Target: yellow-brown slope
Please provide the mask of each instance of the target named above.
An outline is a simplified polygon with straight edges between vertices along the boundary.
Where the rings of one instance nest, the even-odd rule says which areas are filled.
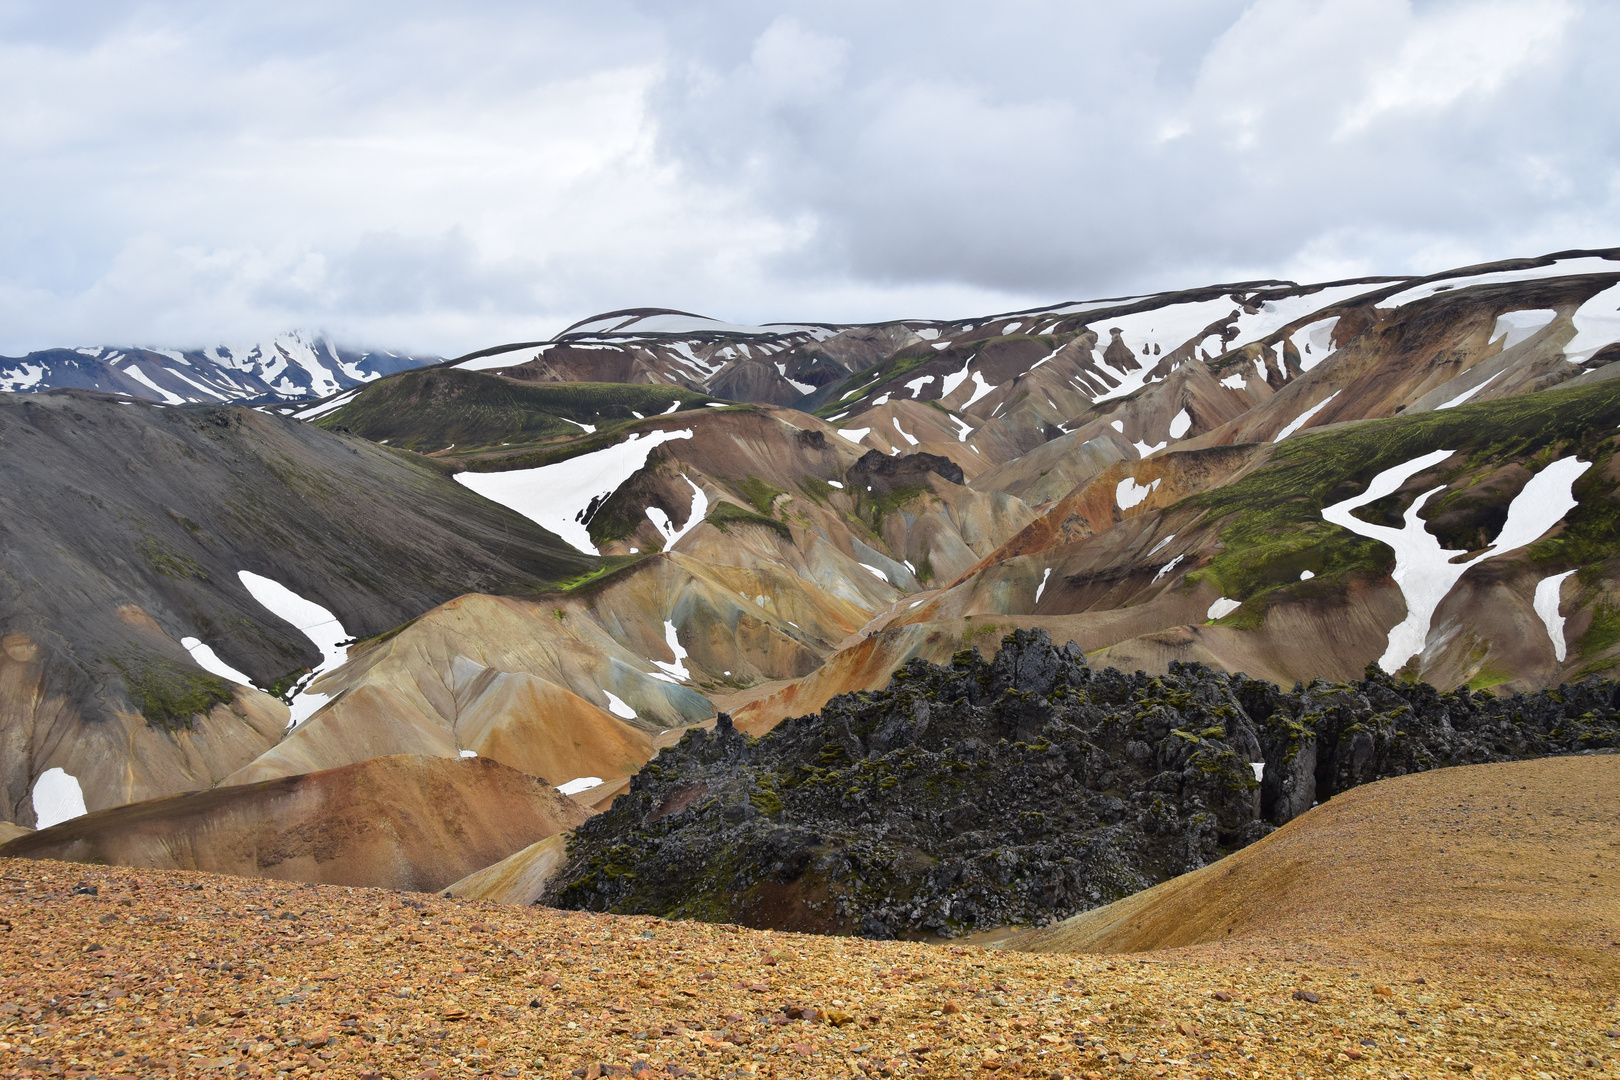
[[[1311,810],[1263,840],[1222,860],[1115,903],[1009,940],[1008,947],[1043,952],[1137,952],[1213,944],[1330,942],[1337,948],[1393,955],[1418,951],[1486,959],[1563,958],[1620,978],[1620,755],[1593,755],[1435,770],[1356,788]]]

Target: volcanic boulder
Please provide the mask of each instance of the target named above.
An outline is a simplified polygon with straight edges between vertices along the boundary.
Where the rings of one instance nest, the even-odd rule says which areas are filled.
[[[1361,683],[1300,685],[1288,693],[1269,683],[1177,662],[1164,677],[1091,669],[1075,646],[1054,647],[1043,630],[1010,634],[993,663],[965,650],[944,667],[913,659],[881,691],[841,695],[816,715],[790,719],[757,741],[736,730],[724,715],[712,733],[693,731],[653,760],[608,811],[579,827],[544,901],[566,908],[736,921],[748,925],[882,937],[961,934],[1008,924],[1040,924],[1108,902],[1218,859],[1337,792],[1372,780],[1445,766],[1620,746],[1614,705],[1620,684],[1599,681],[1506,699],[1397,681],[1374,670]]]

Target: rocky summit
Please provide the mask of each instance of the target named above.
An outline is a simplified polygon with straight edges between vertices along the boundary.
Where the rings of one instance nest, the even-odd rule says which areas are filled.
[[[609,810],[580,827],[544,902],[567,908],[739,922],[748,925],[890,937],[955,936],[1011,924],[1040,924],[1119,899],[1242,848],[1335,794],[1372,781],[1441,767],[1620,747],[1620,684],[1605,681],[1503,698],[1395,680],[1373,668],[1361,682],[1296,685],[1293,690],[1196,664],[1174,664],[1161,676],[1091,668],[1073,643],[1059,647],[1037,629],[1009,634],[992,661],[968,649],[943,666],[913,659],[882,691],[840,695],[818,714],[787,720],[763,738],[752,739],[722,715],[713,732],[693,731],[650,762]]]

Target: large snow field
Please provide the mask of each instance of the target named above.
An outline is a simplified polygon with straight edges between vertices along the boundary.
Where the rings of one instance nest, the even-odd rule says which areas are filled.
[[[1375,283],[1355,283],[1346,285],[1328,287],[1309,294],[1262,301],[1259,312],[1252,314],[1242,311],[1235,323],[1238,334],[1225,349],[1231,351],[1267,337],[1295,321],[1317,311],[1334,306],[1366,293],[1377,287]],[[1337,317],[1312,323],[1302,331],[1326,323],[1330,329]]]
[[[289,728],[295,727],[321,708],[329,700],[326,695],[308,692],[304,688],[321,675],[345,662],[347,655],[346,641],[352,638],[333,613],[322,606],[295,593],[279,582],[244,570],[238,572],[239,579],[257,602],[273,614],[297,628],[322,653],[322,660],[294,693]]]
[[[1362,494],[1323,509],[1323,519],[1392,547],[1397,563],[1392,578],[1400,589],[1408,609],[1405,619],[1390,630],[1387,647],[1378,664],[1392,674],[1424,648],[1435,611],[1469,567],[1535,542],[1577,504],[1571,492],[1571,484],[1591,466],[1571,456],[1556,460],[1534,476],[1509,506],[1507,518],[1490,548],[1464,564],[1449,561],[1462,552],[1442,548],[1419,515],[1426,502],[1445,488],[1439,485],[1416,498],[1405,513],[1402,528],[1370,524],[1351,512],[1394,492],[1411,477],[1450,457],[1455,451],[1438,450],[1380,472]]]
[[[508,508],[551,531],[583,553],[601,554],[591,541],[584,517],[593,502],[604,500],[645,465],[652,450],[667,441],[693,438],[692,429],[632,434],[625,442],[539,468],[488,473],[466,472],[456,473],[455,480],[482,496]]]
[[[1204,351],[1212,356],[1222,352],[1219,333],[1203,334],[1204,329],[1242,309],[1231,299],[1223,297],[1215,300],[1176,304],[1148,311],[1104,319],[1088,325],[1097,335],[1095,354],[1098,364],[1121,382],[1119,386],[1094,398],[1097,403],[1127,396],[1146,384],[1149,373],[1163,356],[1189,343],[1196,349],[1214,340]],[[1113,329],[1121,330],[1121,340],[1141,366],[1133,370],[1116,370],[1102,358],[1111,343]]]
[[[1553,265],[1519,270],[1495,272],[1451,278],[1427,283],[1395,294],[1377,303],[1380,308],[1394,308],[1447,291],[1453,291],[1480,284],[1524,281],[1598,273],[1620,273],[1620,262],[1592,256],[1557,260]]]
[[[1575,363],[1583,363],[1599,349],[1620,340],[1620,283],[1597,294],[1581,305],[1573,317],[1577,335],[1564,347],[1565,359]]]
[[[1511,348],[1534,335],[1557,317],[1557,312],[1550,309],[1521,309],[1502,313],[1498,316],[1490,336],[1491,342],[1500,342],[1502,350]]]
[[[33,787],[31,795],[36,817],[36,828],[41,829],[84,815],[87,811],[81,785],[77,778],[57,766],[47,770],[38,777]]]
[[[11,392],[28,390],[40,382],[46,370],[43,366],[25,363],[18,367],[0,371],[0,391]]]
[[[1333,352],[1332,333],[1339,319],[1335,316],[1315,321],[1295,331],[1289,338],[1299,356],[1302,369],[1308,371],[1312,369]]]

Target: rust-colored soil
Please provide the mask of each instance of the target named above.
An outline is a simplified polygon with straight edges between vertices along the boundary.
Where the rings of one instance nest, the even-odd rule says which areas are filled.
[[[580,824],[591,812],[542,781],[489,759],[391,756],[331,770],[176,796],[100,811],[10,841],[6,855],[169,869],[190,869],[286,880],[436,891],[539,840]]]
[[[1354,1076],[1595,1077],[1620,1075],[1620,988],[1613,959],[1614,789],[1615,757],[1434,773],[1350,793],[1253,850],[1191,878],[1229,882],[1220,907],[1179,909],[1193,932],[1150,917],[1157,942],[1221,939],[1221,943],[1140,955],[1073,955],[795,935],[338,887],[41,861],[0,860],[0,1074],[9,1076],[498,1077],[1138,1077],[1244,1078]]]

